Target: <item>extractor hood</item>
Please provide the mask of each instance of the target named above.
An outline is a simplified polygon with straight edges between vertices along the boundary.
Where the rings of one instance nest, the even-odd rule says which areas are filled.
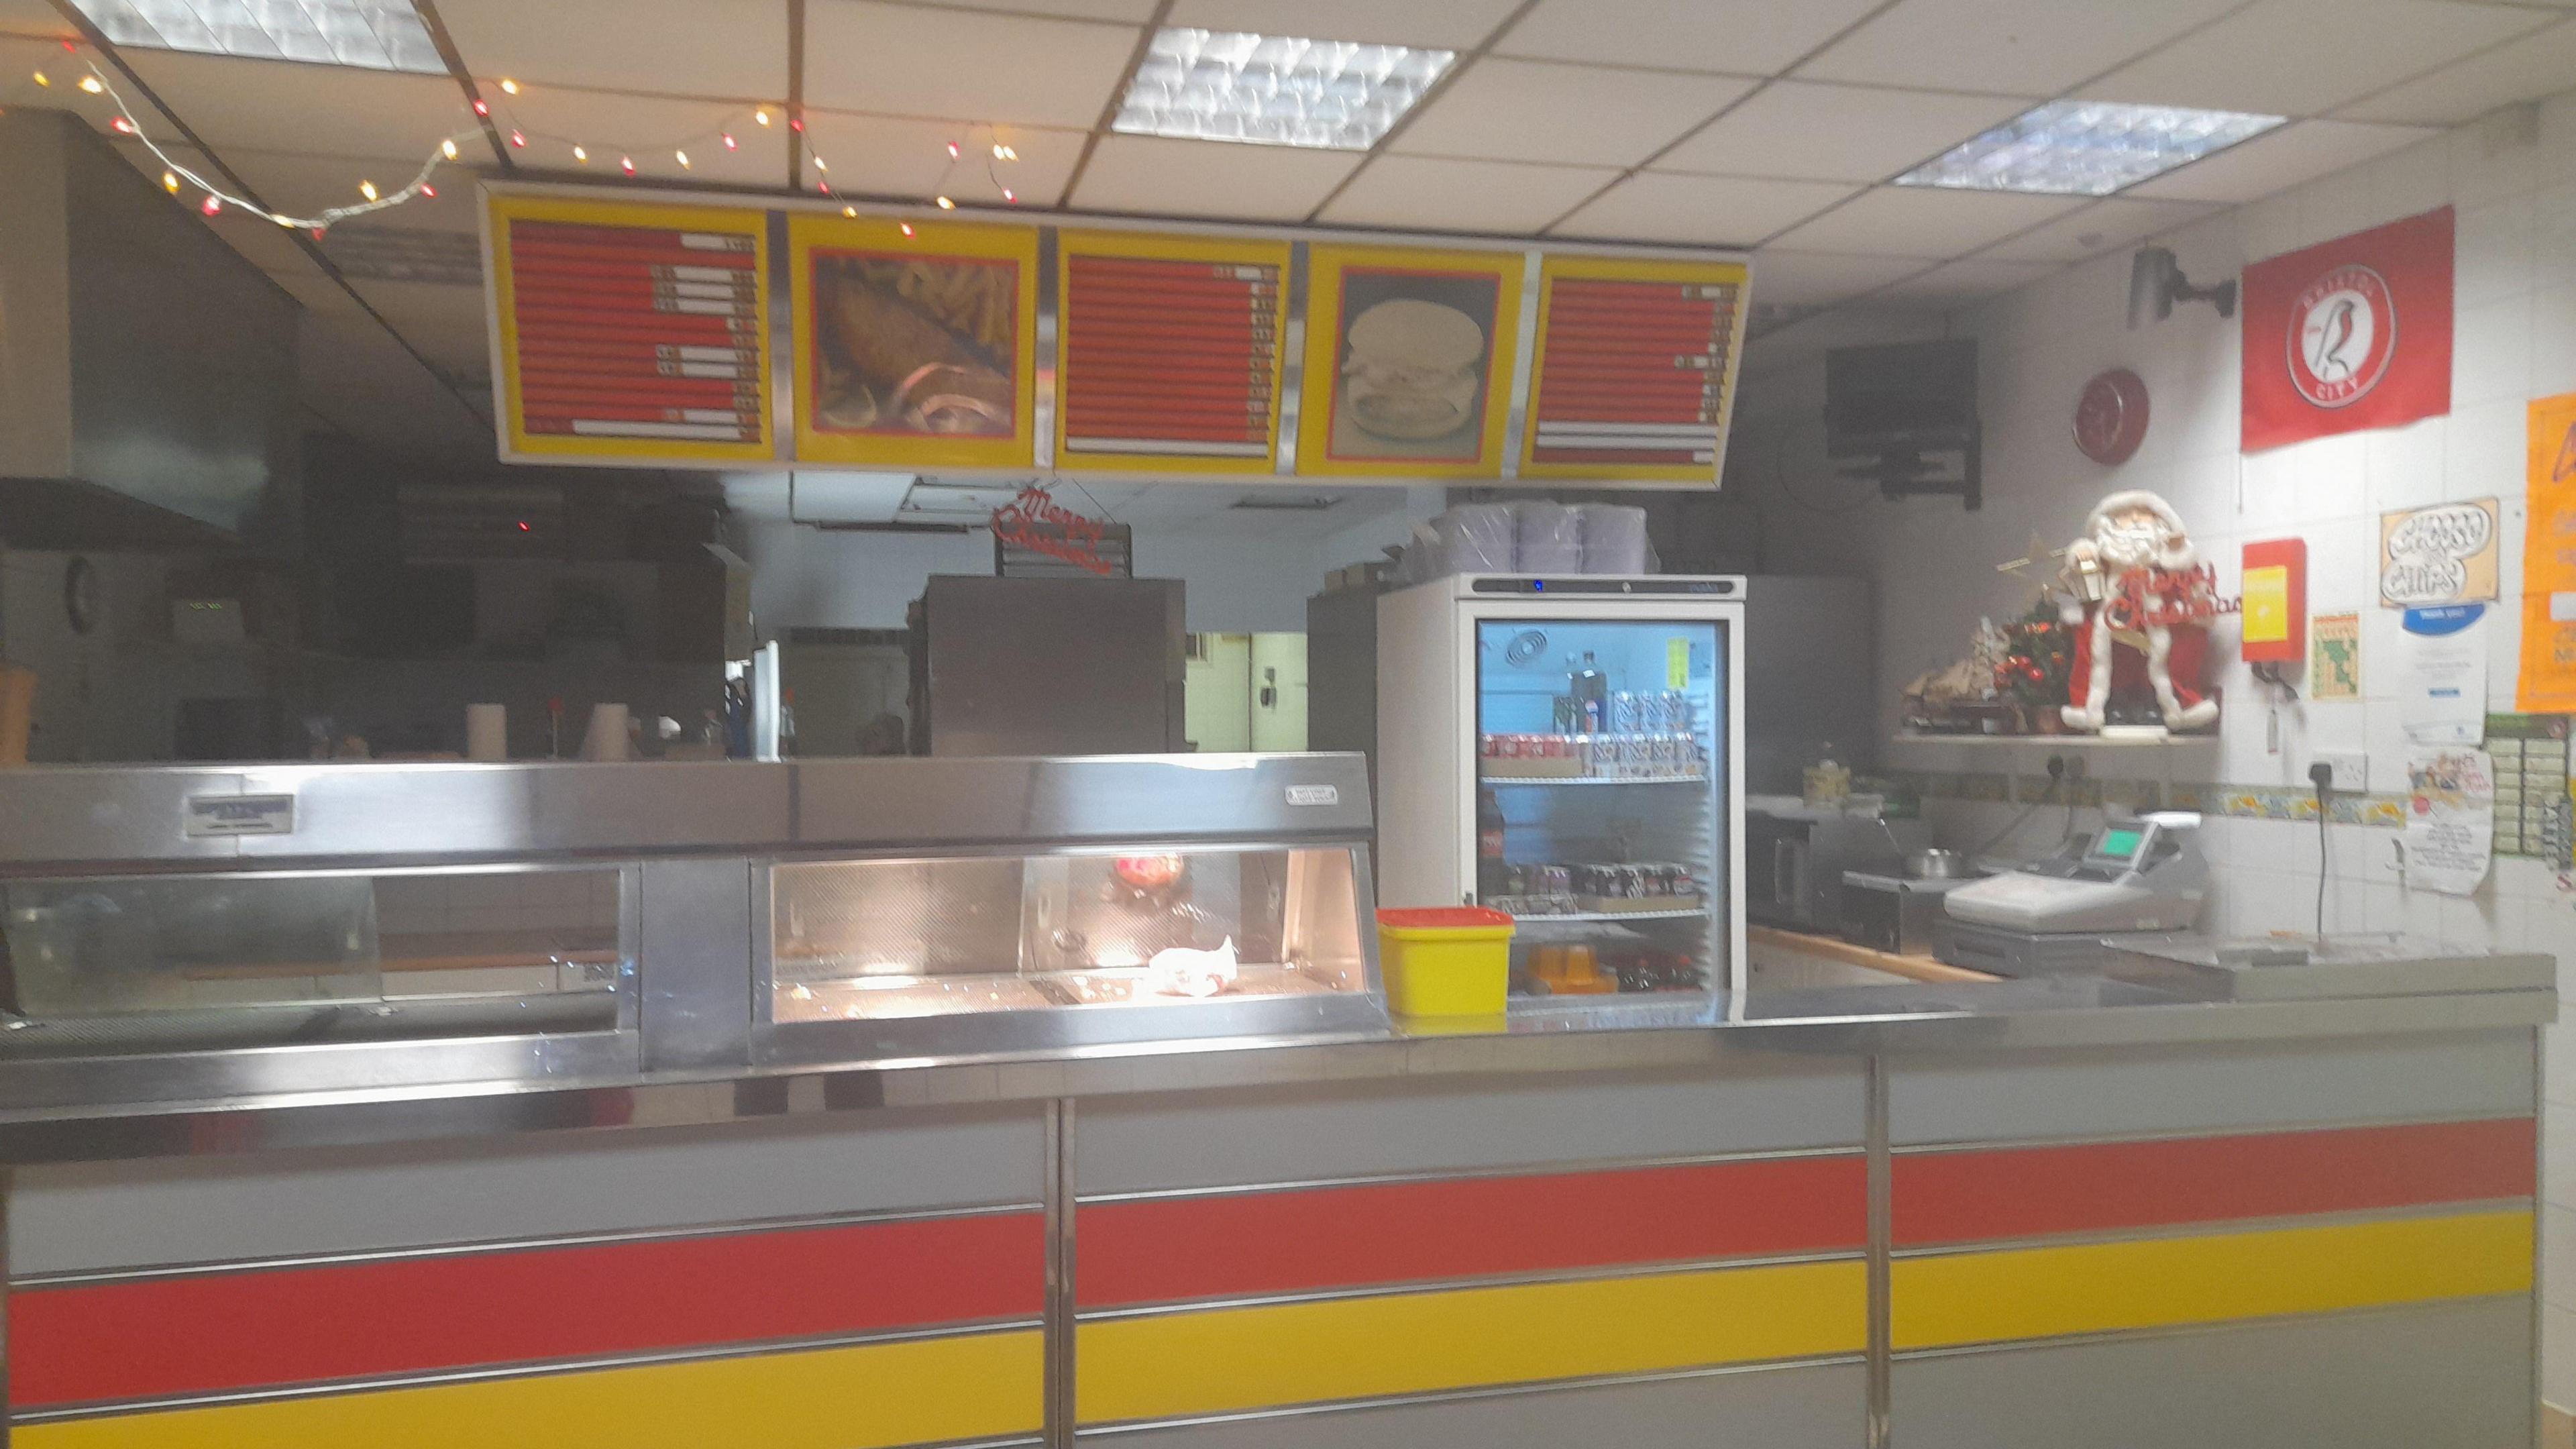
[[[62,112],[13,109],[0,120],[0,372],[0,543],[37,548],[151,547],[238,538],[257,529],[275,487],[292,474],[295,453],[297,303],[131,164],[77,116]],[[228,224],[267,225],[245,216]]]

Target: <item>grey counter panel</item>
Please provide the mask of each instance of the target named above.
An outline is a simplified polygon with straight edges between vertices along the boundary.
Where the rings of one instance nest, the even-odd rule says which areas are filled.
[[[2514,1030],[2341,1040],[2035,1051],[1994,1057],[1895,1057],[1891,1064],[1891,1141],[1897,1145],[1962,1141],[1994,1142],[2090,1135],[2146,1134],[2399,1119],[2528,1114],[2536,1107],[2537,1083],[2531,1032]]]
[[[9,1198],[9,1270],[18,1276],[159,1264],[185,1264],[717,1224],[869,1211],[1040,1201],[1046,1164],[1041,1109],[1020,1107],[847,1114],[836,1117],[597,1135],[568,1134],[475,1144],[376,1147],[21,1169]]]
[[[1513,1167],[1817,1147],[1858,1147],[1865,1133],[1864,1068],[1856,1059],[1780,1057],[1742,1068],[1683,1072],[1337,1083],[1085,1101],[1074,1117],[1076,1189],[1085,1194],[1296,1181],[1346,1176]]]
[[[1856,1363],[1721,1373],[1643,1382],[1505,1393],[1426,1403],[1343,1409],[1142,1430],[1084,1432],[1076,1442],[1095,1449],[1563,1449],[1577,1445],[1616,1445],[1620,1449],[1852,1449],[1864,1439],[1866,1370]]]
[[[1908,1449],[2057,1449],[2097,1445],[2147,1449],[2529,1449],[2534,1442],[2531,1307],[2516,1299],[2275,1323],[2143,1338],[1900,1360],[1893,1367],[1894,1440]]]

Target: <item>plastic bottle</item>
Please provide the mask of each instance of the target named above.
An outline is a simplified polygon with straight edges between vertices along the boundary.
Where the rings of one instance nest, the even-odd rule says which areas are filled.
[[[1485,788],[1479,791],[1478,814],[1478,902],[1486,904],[1507,893],[1504,880],[1506,867],[1505,819],[1495,789]]]

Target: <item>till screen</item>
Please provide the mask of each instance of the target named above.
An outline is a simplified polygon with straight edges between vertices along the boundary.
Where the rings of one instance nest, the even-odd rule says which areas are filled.
[[[2127,860],[2136,856],[2142,837],[2142,831],[2132,828],[2106,829],[2099,838],[2094,853],[2100,857]]]

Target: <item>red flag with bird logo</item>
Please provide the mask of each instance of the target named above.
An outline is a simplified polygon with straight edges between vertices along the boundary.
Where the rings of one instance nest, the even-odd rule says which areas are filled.
[[[2250,265],[2243,274],[2243,377],[2242,450],[2255,452],[2321,436],[2400,425],[2451,410],[2455,213],[2447,207]]]

